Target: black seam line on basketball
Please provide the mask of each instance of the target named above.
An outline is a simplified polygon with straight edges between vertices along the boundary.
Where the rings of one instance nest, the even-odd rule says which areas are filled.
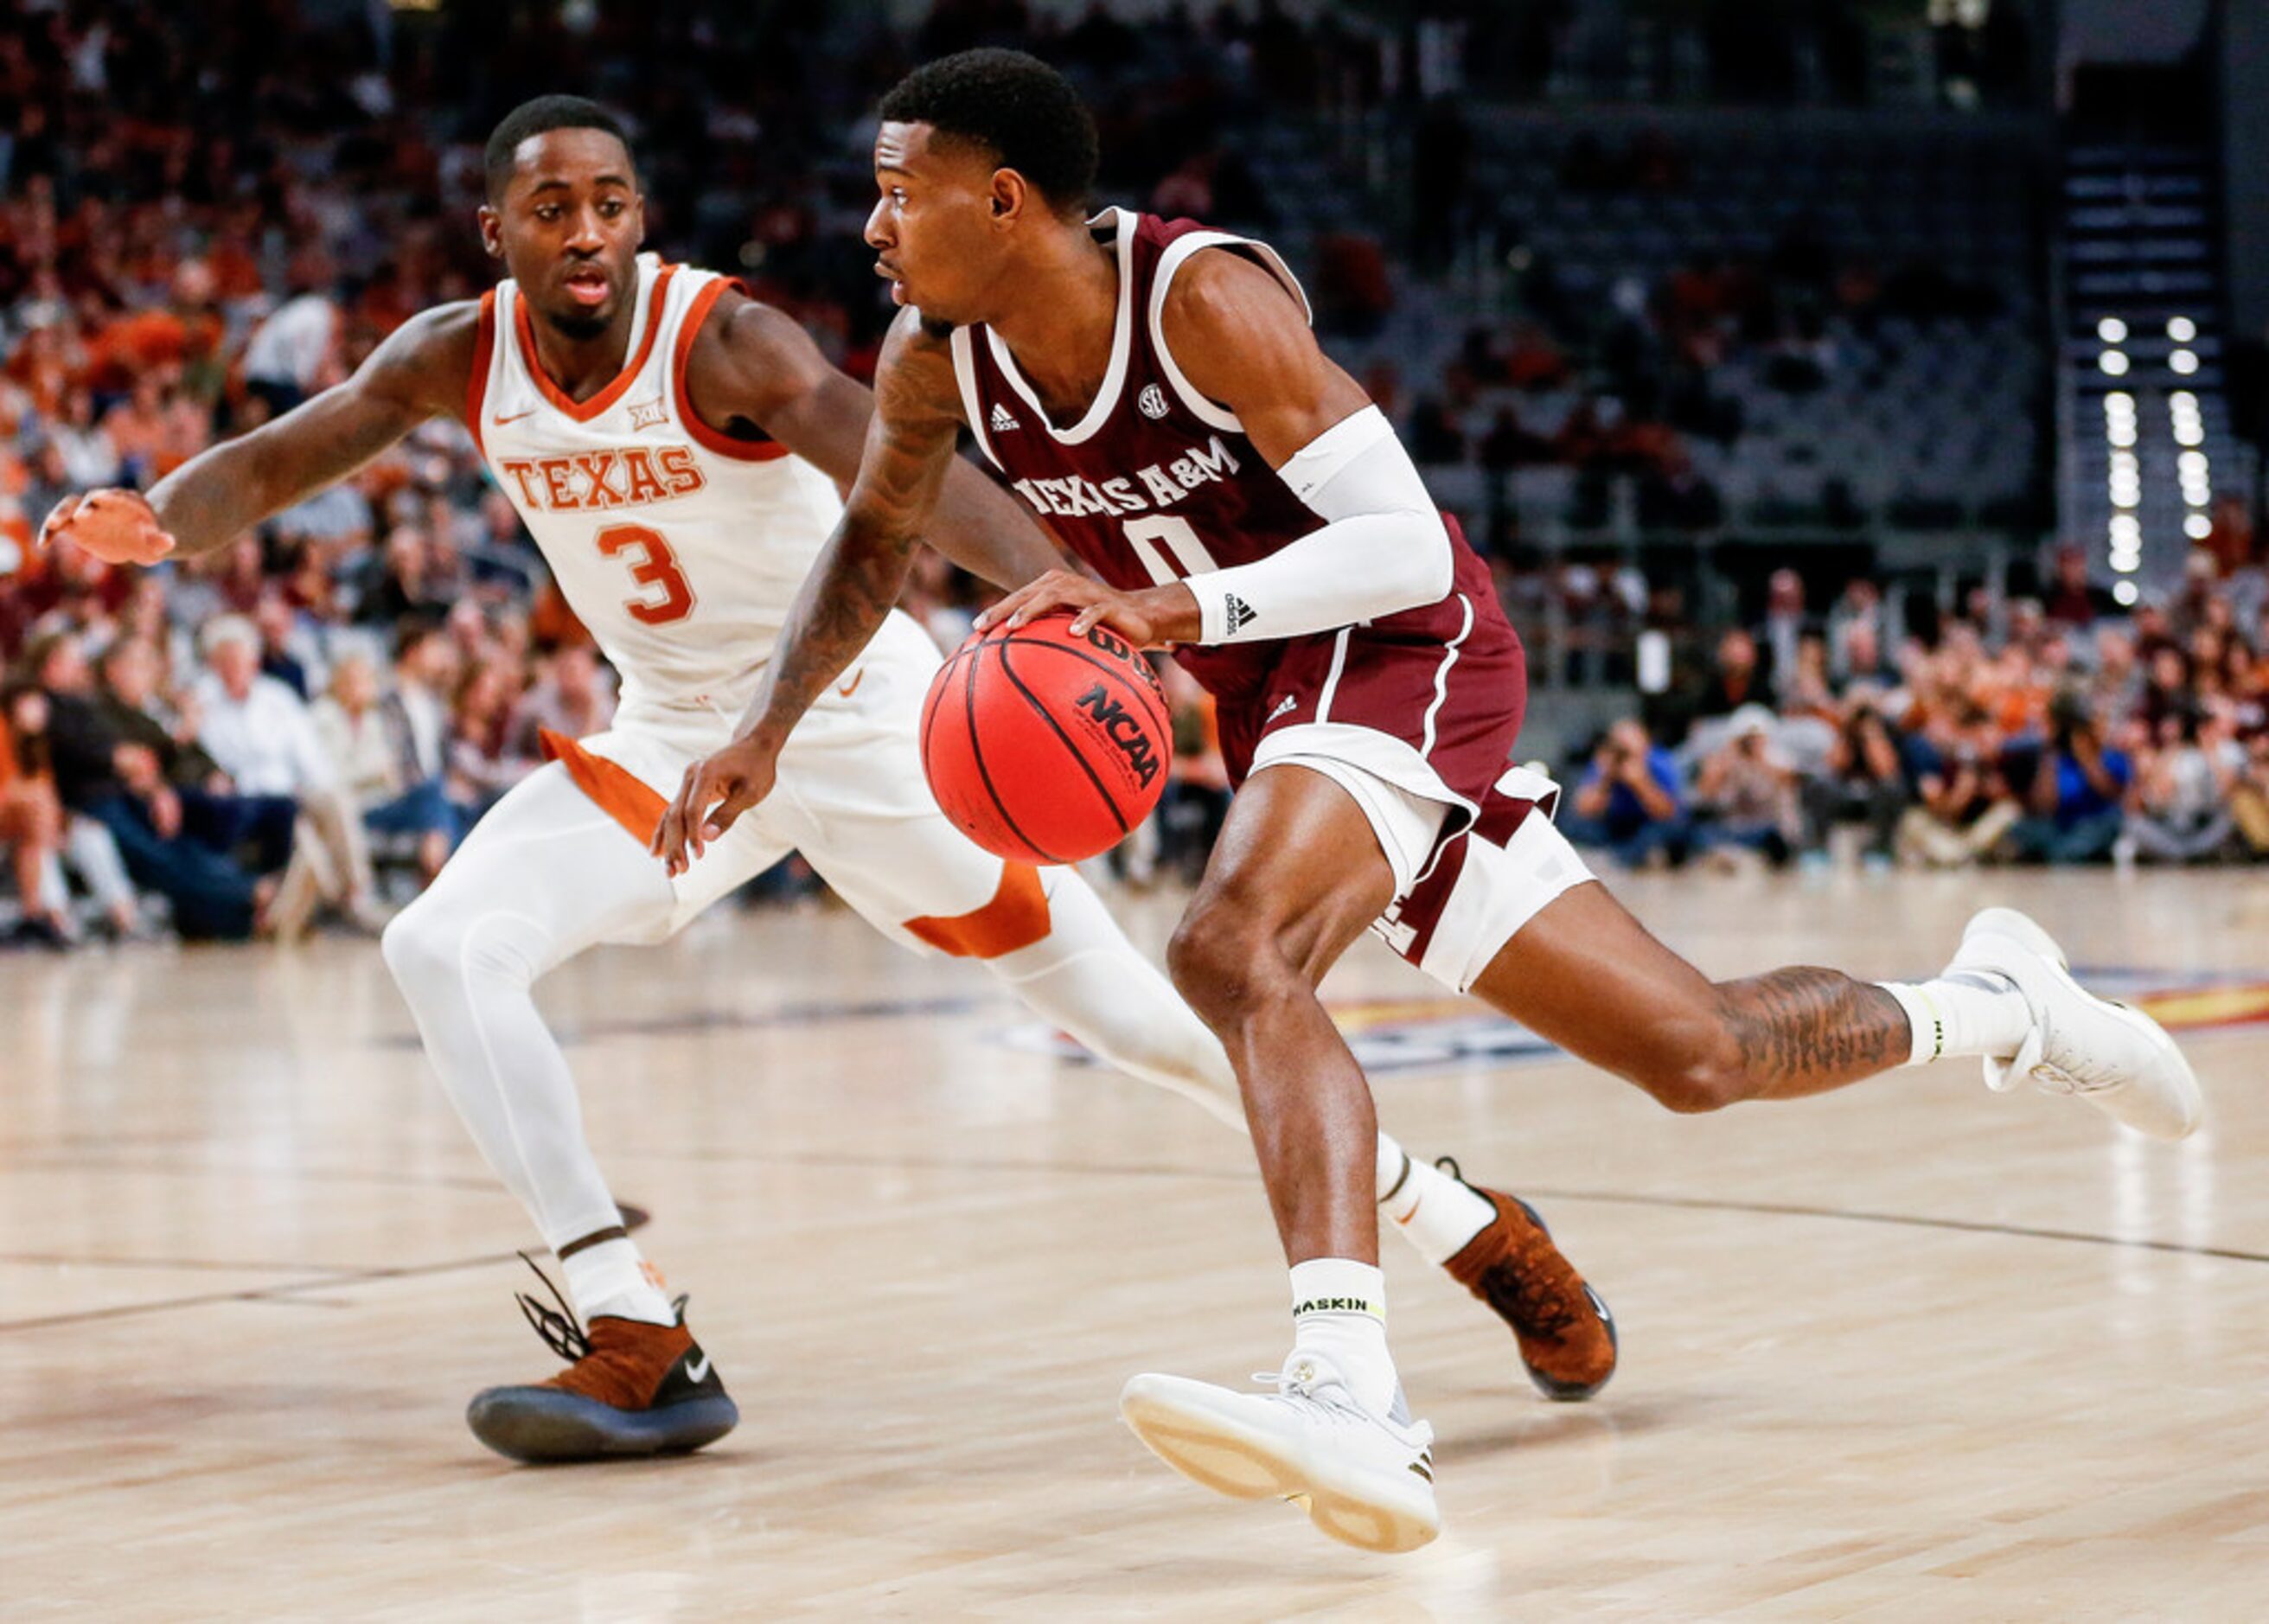
[[[930,728],[935,716],[952,684],[956,666],[972,652],[965,647],[956,651],[937,677],[926,698],[918,742],[926,776],[928,769],[928,743]]]
[[[1048,642],[1033,644],[1030,646],[1047,647],[1083,661],[1109,675],[1123,676],[1128,675],[1119,666],[1113,666],[1097,655],[1068,644]],[[1135,665],[1150,675],[1152,682],[1156,682],[1156,673],[1137,655],[1121,663]],[[1130,681],[1139,682],[1139,678],[1129,677]],[[1011,639],[1002,639],[1004,643]]]
[[[980,781],[995,808],[1009,829],[1030,850],[1038,853],[1051,864],[1061,864],[1063,860],[1050,854],[1022,830],[1006,807],[994,787],[981,749],[979,746],[974,712],[974,689],[983,648],[991,645],[980,644],[978,659],[972,660],[970,675],[965,684],[965,719],[970,740],[970,756],[978,767]]]
[[[1075,744],[1044,704],[1015,673],[1007,658],[1007,643],[1001,645],[998,657],[1001,670],[1034,711],[1055,734],[1091,786],[1119,828],[1122,837],[1131,830],[1109,792]]]

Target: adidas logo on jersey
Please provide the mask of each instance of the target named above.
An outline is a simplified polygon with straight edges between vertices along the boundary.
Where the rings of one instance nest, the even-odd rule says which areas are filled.
[[[1298,702],[1297,696],[1287,694],[1279,700],[1264,719],[1264,725],[1297,709]]]
[[[1018,420],[1008,412],[1004,406],[996,402],[993,409],[988,420],[990,430],[995,433],[1019,430],[1021,425]]]
[[[1256,611],[1236,594],[1226,594],[1224,607],[1227,635],[1233,636],[1257,617]]]

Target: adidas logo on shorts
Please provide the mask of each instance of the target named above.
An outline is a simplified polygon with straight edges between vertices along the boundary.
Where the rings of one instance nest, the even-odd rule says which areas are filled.
[[[992,432],[998,432],[1019,430],[1021,425],[1018,420],[1009,414],[1003,405],[997,403],[993,407],[989,420],[989,426]]]

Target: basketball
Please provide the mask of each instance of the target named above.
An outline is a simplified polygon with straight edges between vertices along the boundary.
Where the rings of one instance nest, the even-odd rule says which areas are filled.
[[[939,671],[925,700],[920,740],[922,760],[932,792],[949,819],[980,845],[1005,858],[1043,863],[1075,863],[1109,849],[1149,816],[1164,792],[1171,751],[1171,714],[1157,678],[1140,653],[1105,624],[1075,636],[1069,614],[1058,611],[1012,630],[1003,627],[971,636]]]

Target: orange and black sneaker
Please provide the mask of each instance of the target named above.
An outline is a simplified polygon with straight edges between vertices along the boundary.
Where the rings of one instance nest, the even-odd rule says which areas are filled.
[[[1536,1211],[1519,1197],[1469,1185],[1452,1158],[1442,1157],[1436,1166],[1490,1202],[1497,1217],[1445,1264],[1449,1273],[1511,1327],[1530,1380],[1547,1398],[1563,1402],[1588,1399],[1602,1389],[1615,1372],[1618,1352],[1617,1331],[1608,1306],[1557,1249]]]
[[[493,1387],[477,1394],[467,1409],[468,1424],[479,1441],[507,1458],[530,1465],[687,1453],[716,1441],[737,1425],[738,1412],[707,1356],[684,1327],[684,1296],[676,1300],[676,1322],[669,1326],[610,1316],[595,1317],[586,1330],[551,1280],[536,1270],[559,1305],[556,1309],[521,1293],[515,1297],[536,1332],[571,1368],[539,1384]]]

